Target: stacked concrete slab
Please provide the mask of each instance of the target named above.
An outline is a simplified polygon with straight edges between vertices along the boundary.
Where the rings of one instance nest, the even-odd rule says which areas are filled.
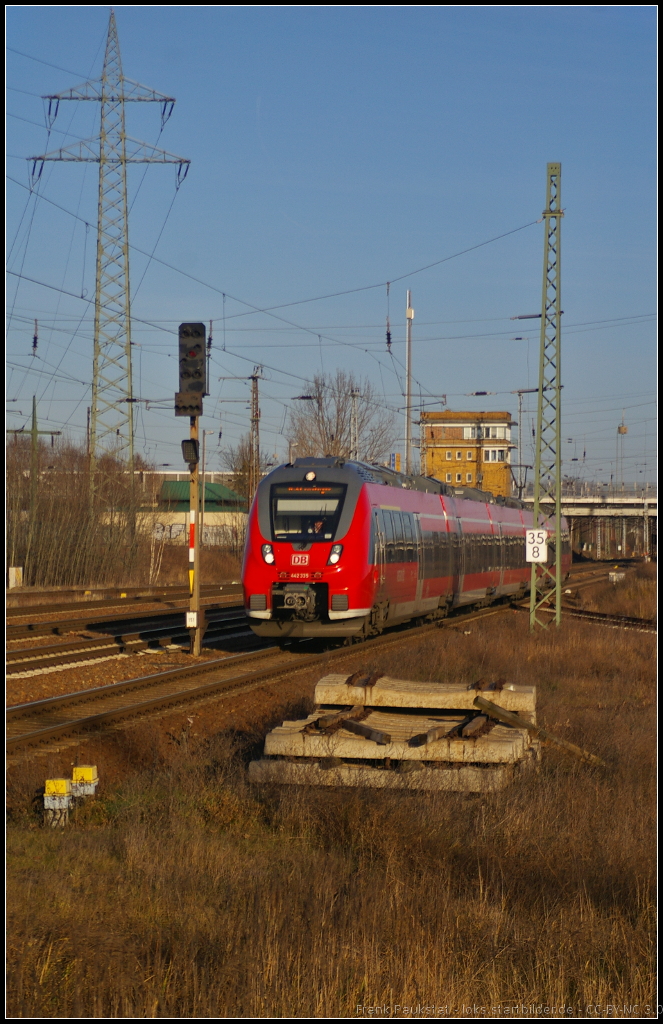
[[[509,783],[517,766],[534,762],[539,755],[539,745],[526,729],[504,724],[482,714],[474,705],[478,690],[504,710],[514,712],[533,725],[536,721],[536,688],[512,685],[503,681],[489,685],[482,682],[472,685],[400,680],[385,676],[356,673],[352,676],[332,674],[320,679],[315,690],[316,710],[304,720],[287,721],[267,734],[263,758],[250,764],[249,774],[252,782],[312,785],[480,792],[499,790]]]

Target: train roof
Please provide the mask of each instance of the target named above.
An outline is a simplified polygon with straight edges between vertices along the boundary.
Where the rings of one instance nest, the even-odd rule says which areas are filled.
[[[286,464],[288,468],[315,468],[344,469],[352,471],[366,482],[420,491],[468,500],[501,505],[513,508],[523,509],[527,506],[521,501],[512,497],[496,496],[489,492],[469,487],[454,487],[435,478],[421,475],[410,475],[401,473],[379,464],[328,456],[329,457],[303,457],[295,459],[293,463]]]

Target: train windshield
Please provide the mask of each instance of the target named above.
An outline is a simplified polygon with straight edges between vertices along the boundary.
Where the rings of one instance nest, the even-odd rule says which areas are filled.
[[[346,485],[327,485],[322,483],[313,485],[303,485],[299,483],[274,485],[271,489],[271,515],[273,540],[302,543],[333,540],[338,526],[346,490]]]

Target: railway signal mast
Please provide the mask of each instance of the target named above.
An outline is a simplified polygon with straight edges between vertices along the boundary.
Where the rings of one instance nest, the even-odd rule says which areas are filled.
[[[160,103],[162,129],[171,114],[176,100],[123,76],[115,14],[111,10],[102,76],[59,93],[43,97],[48,103],[48,128],[53,126],[61,100],[94,101],[101,103],[100,135],[54,151],[31,158],[33,179],[40,178],[45,161],[99,162],[97,255],[96,262],[93,375],[90,438],[91,487],[98,456],[105,454],[123,455],[133,472],[134,448],[128,224],[127,163],[179,164],[177,186],[184,180],[190,161],[127,136],[125,128],[125,103],[130,102]]]
[[[561,530],[561,233],[561,163],[547,163],[546,207],[543,213],[545,228],[540,350],[540,360],[535,447],[533,533],[542,534],[543,543],[528,545],[527,559],[531,561],[530,630],[547,627],[549,620],[540,613],[554,602],[556,626],[561,622],[562,545]],[[554,564],[546,565],[546,540],[554,542]]]
[[[179,324],[179,390],[175,396],[175,416],[189,416],[190,422],[190,438],[182,442],[183,459],[189,464],[190,480],[189,541],[189,571],[190,608],[186,616],[186,624],[190,631],[192,653],[198,657],[201,652],[203,629],[200,608],[200,573],[199,558],[201,525],[199,455],[199,418],[203,412],[203,397],[206,393],[206,360],[205,327],[202,322]]]

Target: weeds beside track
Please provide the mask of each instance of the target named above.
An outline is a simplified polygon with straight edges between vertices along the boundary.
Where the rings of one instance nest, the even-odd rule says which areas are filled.
[[[175,741],[154,718],[121,732],[130,768],[121,784],[101,785],[99,799],[79,809],[65,833],[36,828],[30,811],[14,810],[8,832],[8,1015],[15,1017],[233,1018],[472,1017],[654,1018],[655,646],[653,637],[620,630],[611,634],[579,619],[564,619],[561,628],[529,633],[526,616],[491,611],[465,629],[461,618],[423,634],[424,643],[363,644],[344,652],[370,671],[386,671],[401,678],[470,682],[482,675],[537,687],[539,720],[544,727],[601,755],[607,767],[589,768],[546,749],[541,769],[492,796],[255,788],[246,781],[245,764],[261,750],[264,733],[282,718],[301,717],[302,707],[272,704],[238,727],[204,731],[203,715],[197,716],[187,745]],[[40,767],[31,763],[12,777],[11,806],[27,805]]]

